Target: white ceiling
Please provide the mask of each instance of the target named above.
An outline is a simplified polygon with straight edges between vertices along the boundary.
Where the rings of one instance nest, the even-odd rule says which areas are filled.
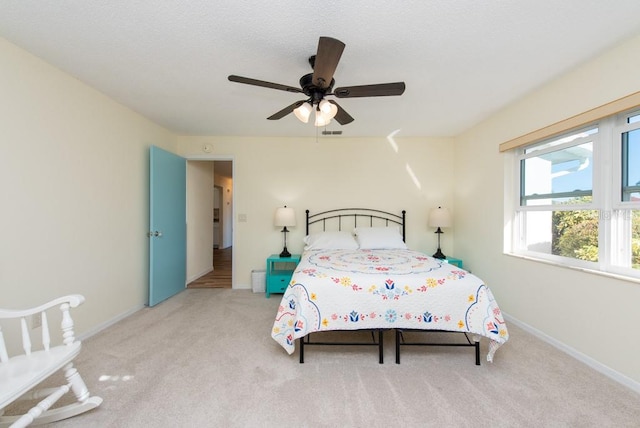
[[[299,78],[311,71],[307,58],[315,53],[319,36],[330,36],[347,44],[335,74],[336,87],[404,81],[407,87],[403,96],[337,100],[356,120],[344,127],[334,122],[327,129],[343,131],[345,137],[384,136],[398,129],[401,136],[454,136],[549,80],[640,32],[640,0],[597,1],[593,0],[334,0],[230,1],[194,0],[1,0],[0,5],[0,35],[172,131],[182,135],[287,136],[315,136],[315,126],[299,122],[292,114],[276,122],[265,119],[304,95],[229,82],[226,76],[233,74],[297,87]]]

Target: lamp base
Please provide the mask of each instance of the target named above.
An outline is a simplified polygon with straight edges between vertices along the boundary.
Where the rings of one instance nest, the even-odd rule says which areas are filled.
[[[283,250],[279,255],[282,258],[287,258],[291,257],[291,255],[285,246]]]
[[[440,248],[440,236],[443,232],[440,227],[437,227],[437,230],[434,232],[437,234],[438,238],[438,246],[437,250],[435,254],[433,254],[433,257],[439,259],[445,259],[446,257],[442,252]]]
[[[446,257],[442,252],[440,248],[438,248],[436,252],[437,253],[434,253],[432,257],[439,259],[446,259]]]

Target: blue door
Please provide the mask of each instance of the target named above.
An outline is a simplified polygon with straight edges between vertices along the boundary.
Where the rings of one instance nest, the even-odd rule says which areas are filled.
[[[149,261],[149,296],[148,305],[153,306],[161,302],[185,289],[186,279],[186,159],[154,146],[150,150],[150,217],[149,240],[150,244]]]

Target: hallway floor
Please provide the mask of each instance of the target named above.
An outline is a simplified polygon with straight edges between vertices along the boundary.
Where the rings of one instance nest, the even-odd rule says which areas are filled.
[[[224,249],[213,249],[213,262],[214,270],[211,272],[203,276],[188,284],[186,288],[232,288],[232,246]]]

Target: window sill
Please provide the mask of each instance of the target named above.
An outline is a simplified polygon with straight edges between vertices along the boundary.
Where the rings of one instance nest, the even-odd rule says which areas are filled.
[[[640,278],[629,276],[622,274],[615,273],[596,270],[582,267],[572,266],[549,260],[538,258],[528,255],[504,252],[504,255],[529,261],[541,263],[558,267],[606,277],[640,284]]]

